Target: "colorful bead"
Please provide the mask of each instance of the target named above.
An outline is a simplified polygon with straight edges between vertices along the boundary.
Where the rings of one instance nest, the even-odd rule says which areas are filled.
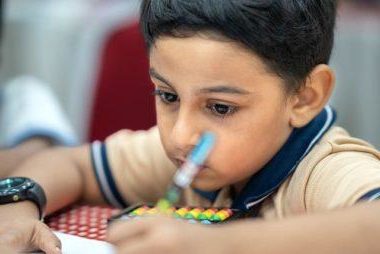
[[[173,216],[173,215],[176,210],[174,207],[171,207],[167,209],[164,213],[165,215],[169,216]]]
[[[159,213],[157,212],[159,212],[157,207],[154,207],[152,208],[147,211],[146,212],[147,215],[155,215]]]
[[[134,218],[139,217],[146,215],[152,215],[163,214],[174,217],[174,218],[190,220],[199,222],[203,224],[210,224],[219,222],[223,221],[232,216],[233,212],[231,209],[226,208],[218,210],[217,208],[209,208],[205,210],[202,208],[194,208],[182,207],[178,209],[174,207],[170,207],[165,209],[164,213],[157,207],[142,206],[142,207],[137,208],[128,214],[129,216]]]
[[[184,218],[187,213],[188,213],[189,209],[189,208],[184,207],[179,209],[174,213],[177,215],[181,218]]]
[[[204,209],[197,208],[195,208],[193,209],[186,214],[185,217],[187,219],[197,219],[199,215],[200,215],[203,210]]]
[[[222,221],[222,217],[221,219],[220,216],[216,214],[213,214],[210,219],[210,221],[214,222],[218,222]]]
[[[209,219],[204,213],[200,213],[196,219],[201,221],[204,220],[208,220]]]
[[[210,208],[208,209],[201,214],[207,217],[206,218],[206,219],[210,219],[217,211],[217,209],[215,208]]]
[[[150,207],[145,206],[141,206],[143,207],[140,207],[134,210],[130,213],[128,214],[131,216],[140,216],[144,214],[149,208]]]
[[[214,219],[218,221],[218,220],[223,221],[229,217],[230,217],[231,213],[228,211],[226,210],[228,209],[224,209],[220,211],[215,214]]]
[[[166,212],[171,206],[171,203],[166,199],[160,199],[157,204],[157,206],[158,210],[162,212]]]
[[[186,221],[192,224],[196,224],[199,222],[197,220],[191,219]]]

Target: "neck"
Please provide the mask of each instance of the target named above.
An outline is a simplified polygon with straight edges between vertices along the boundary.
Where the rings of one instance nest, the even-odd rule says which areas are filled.
[[[244,179],[236,183],[231,186],[232,187],[235,194],[238,195],[242,190],[249,180],[249,177],[248,179]]]

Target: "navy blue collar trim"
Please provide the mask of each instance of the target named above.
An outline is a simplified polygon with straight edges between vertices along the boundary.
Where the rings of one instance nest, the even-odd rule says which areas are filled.
[[[330,106],[326,106],[323,111],[308,124],[305,127],[294,129],[287,141],[275,156],[257,173],[253,175],[241,192],[233,201],[232,208],[246,210],[258,204],[275,191],[294,171],[300,162],[311,150],[314,146],[321,138],[328,131],[335,121],[336,115],[334,111]],[[195,189],[196,192],[211,201],[214,201],[219,191],[213,192],[205,192]]]

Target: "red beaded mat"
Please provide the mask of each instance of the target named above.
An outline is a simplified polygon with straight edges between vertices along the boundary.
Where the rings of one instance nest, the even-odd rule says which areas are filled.
[[[106,237],[107,219],[111,216],[117,213],[120,210],[108,207],[92,206],[84,205],[86,206],[75,206],[57,213],[53,214],[45,219],[45,223],[52,229],[60,232],[96,240],[105,240]]]

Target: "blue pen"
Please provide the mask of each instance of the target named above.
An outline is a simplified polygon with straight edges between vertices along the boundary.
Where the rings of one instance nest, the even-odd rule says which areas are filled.
[[[187,158],[184,164],[179,168],[174,176],[172,185],[168,189],[164,198],[160,199],[156,205],[161,212],[164,212],[179,200],[180,195],[183,189],[189,186],[209,155],[215,143],[215,135],[210,132],[205,132],[201,137],[198,143]]]

